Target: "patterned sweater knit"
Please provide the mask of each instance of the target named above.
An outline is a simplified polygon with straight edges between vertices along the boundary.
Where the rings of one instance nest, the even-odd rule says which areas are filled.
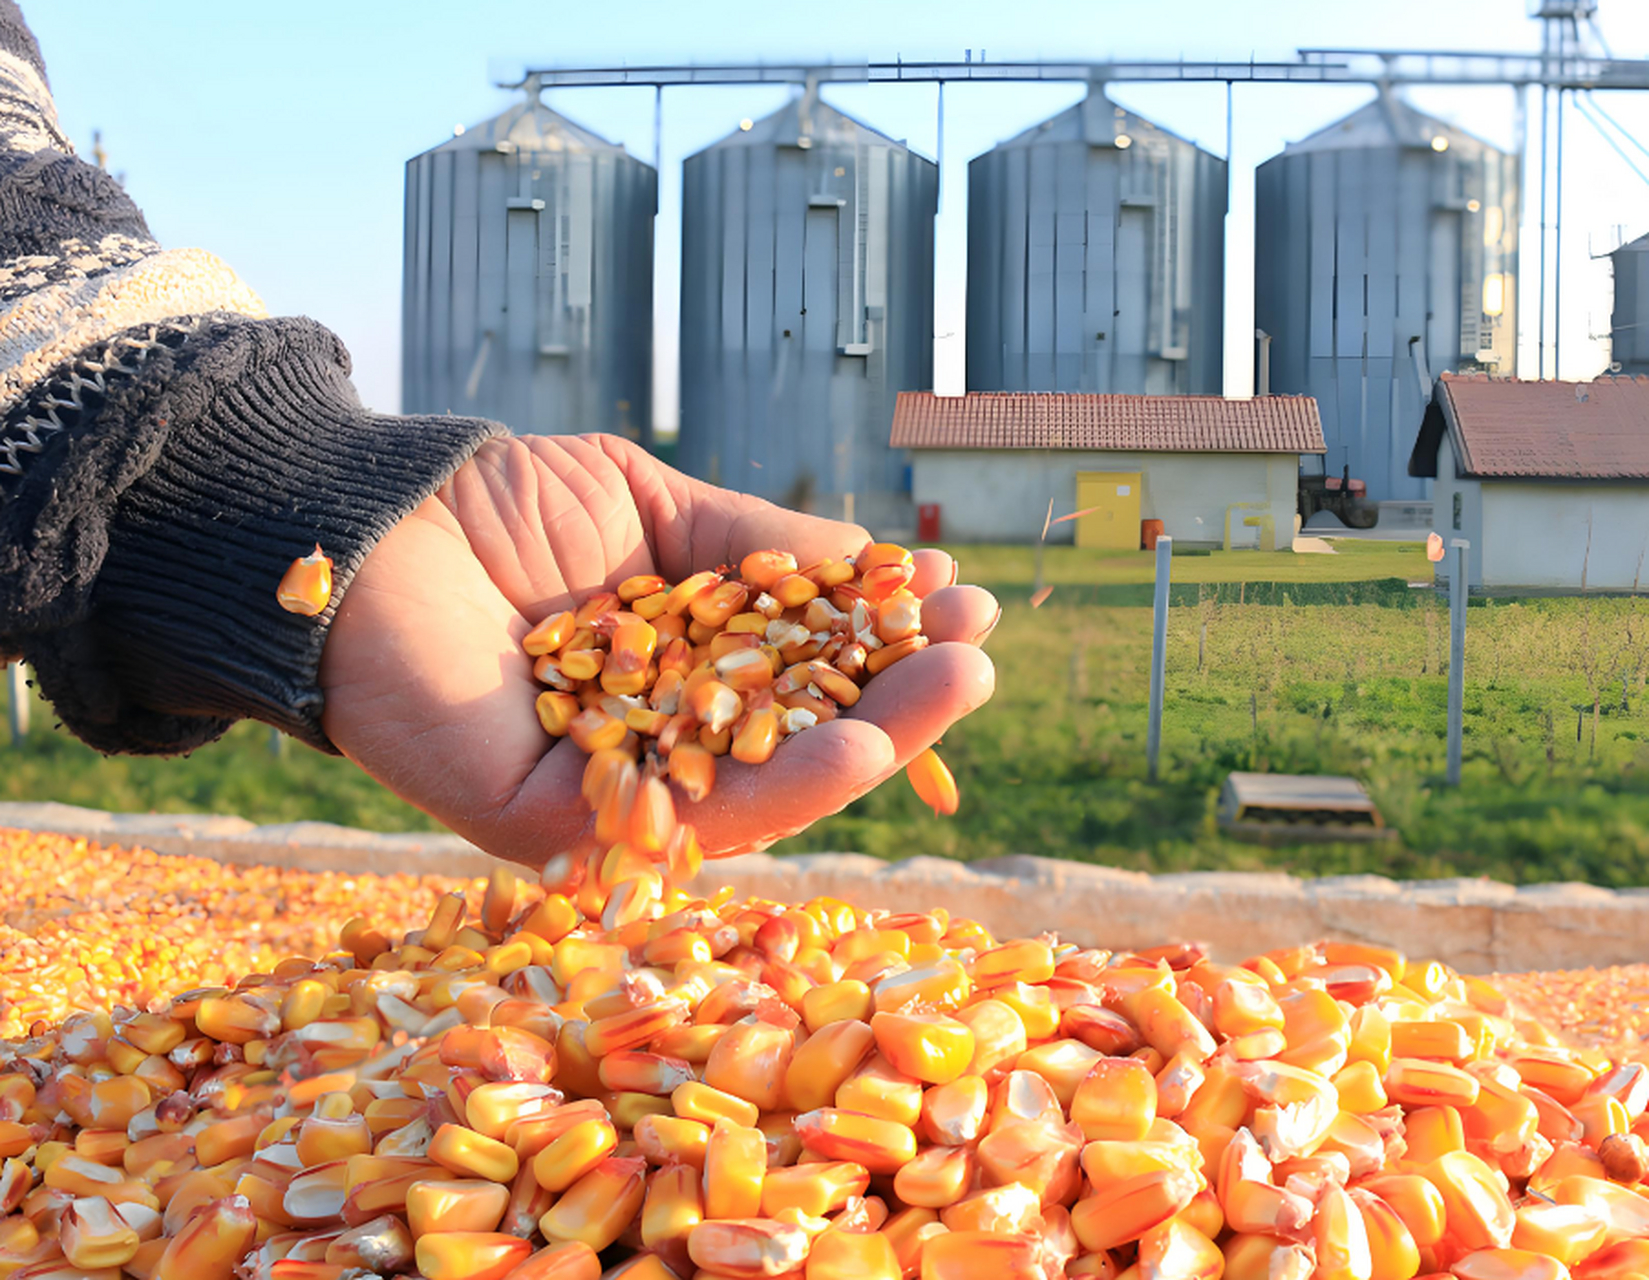
[[[39,51],[13,0],[0,0],[0,657],[27,659],[65,726],[106,752],[176,753],[200,747],[241,718],[258,718],[325,750],[317,671],[330,620],[355,571],[381,536],[441,485],[500,426],[471,418],[382,416],[363,408],[349,381],[349,358],[337,337],[309,319],[267,319],[260,298],[223,263],[201,249],[162,250],[124,190],[100,169],[80,161],[59,128]],[[286,613],[276,603],[275,586],[288,564],[318,543],[336,561],[332,604],[315,619]]]

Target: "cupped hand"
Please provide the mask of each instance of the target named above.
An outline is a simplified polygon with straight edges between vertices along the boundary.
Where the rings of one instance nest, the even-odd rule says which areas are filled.
[[[436,494],[394,528],[367,557],[340,601],[323,654],[324,730],[344,754],[404,798],[495,855],[534,866],[588,841],[591,818],[579,792],[586,757],[570,740],[548,737],[533,710],[540,686],[519,643],[533,624],[633,575],[656,572],[673,581],[763,549],[790,550],[802,564],[857,554],[870,539],[861,527],[807,516],[689,479],[628,442],[613,437],[524,437],[491,440]],[[680,815],[695,825],[707,856],[723,856],[764,847],[847,805],[895,772],[992,693],[993,667],[979,647],[1000,613],[993,597],[979,588],[953,585],[956,565],[944,552],[923,550],[910,588],[924,598],[923,623],[932,644],[872,679],[850,713],[793,736],[761,767],[720,758],[713,794],[695,805],[677,798]]]

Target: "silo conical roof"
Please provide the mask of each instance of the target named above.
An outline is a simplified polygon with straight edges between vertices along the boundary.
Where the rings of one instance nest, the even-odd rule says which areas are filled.
[[[1649,253],[1649,234],[1645,234],[1620,246],[1610,254],[1635,253]]]
[[[1137,143],[1155,138],[1170,139],[1191,145],[1195,144],[1149,119],[1118,105],[1095,86],[1082,101],[998,144],[998,148],[1015,148],[1065,142],[1085,142],[1091,145],[1111,146],[1118,135],[1125,134]]]
[[[708,151],[723,148],[746,146],[794,146],[799,138],[806,137],[815,145],[854,145],[870,143],[910,149],[905,142],[894,139],[847,114],[822,102],[816,95],[803,94],[792,99],[775,111],[754,122],[749,130],[738,129],[703,150]]]
[[[613,143],[536,100],[524,98],[498,115],[465,130],[434,148],[431,152],[479,150],[494,150],[501,143],[509,143],[519,150],[582,153],[627,153],[622,145]]]
[[[1442,120],[1418,110],[1395,93],[1382,90],[1375,99],[1352,113],[1299,141],[1287,144],[1284,154],[1323,150],[1396,147],[1431,148],[1435,137],[1444,137],[1451,145],[1462,144],[1499,150],[1489,143]]]

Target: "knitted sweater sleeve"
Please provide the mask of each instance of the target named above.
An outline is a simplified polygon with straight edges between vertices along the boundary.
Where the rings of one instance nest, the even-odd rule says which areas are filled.
[[[364,409],[350,384],[348,357],[338,338],[308,319],[268,319],[258,298],[223,262],[200,250],[161,250],[125,191],[102,171],[78,160],[58,126],[39,51],[13,0],[0,0],[0,657],[25,657],[65,725],[104,752],[175,753],[202,746],[239,718],[258,718],[325,750],[317,669],[331,618],[355,571],[378,540],[502,427],[458,417],[389,418]],[[289,562],[318,544],[335,560],[333,603],[314,619],[286,613],[276,603],[275,587]]]

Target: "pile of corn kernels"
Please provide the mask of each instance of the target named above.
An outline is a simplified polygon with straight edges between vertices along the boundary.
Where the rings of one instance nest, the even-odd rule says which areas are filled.
[[[28,1037],[0,1044],[0,1280],[170,1280],[764,1280],[1407,1280],[1423,1273],[1477,1280],[1607,1280],[1649,1274],[1649,1067],[1562,1045],[1490,984],[1374,945],[1323,943],[1219,965],[1190,943],[1119,955],[1043,937],[1007,941],[943,910],[893,915],[823,898],[799,905],[692,895],[679,887],[701,856],[672,796],[709,790],[718,754],[758,764],[784,739],[856,702],[858,685],[924,645],[909,552],[877,546],[845,566],[766,559],[672,584],[653,579],[534,629],[544,728],[591,753],[584,782],[599,848],[552,859],[538,887],[499,867],[480,894],[443,893],[422,928],[404,931],[373,910],[344,922],[336,951],[282,960],[231,984],[225,957],[216,984],[30,1024]],[[911,780],[936,809],[955,808],[954,782],[929,752]]]
[[[1486,983],[1366,945],[1322,945],[1219,966],[1188,945],[1118,956],[1044,939],[1004,941],[942,911],[893,917],[822,899],[799,906],[667,894],[660,915],[612,929],[501,870],[479,895],[444,894],[423,929],[387,933],[356,917],[336,951],[152,1004],[81,1013],[0,1046],[0,1277],[299,1279],[359,1277],[688,1280],[1076,1277],[1134,1280],[1393,1280],[1448,1271],[1466,1280],[1626,1277],[1649,1270],[1649,1205],[1640,1180],[1649,1070],[1558,1045]],[[139,879],[196,862],[13,835],[66,879],[59,899],[76,915],[100,908],[72,900],[79,870],[150,858]],[[230,912],[212,924],[227,939],[257,917],[253,869],[216,868]],[[317,917],[345,906],[336,878],[282,874],[277,882]],[[185,913],[107,918],[115,953],[147,924],[169,939],[192,924]],[[403,912],[417,891],[363,875],[355,891]]]
[[[64,836],[0,829],[0,1040],[23,1038],[35,1021],[58,1022],[73,1011],[126,1005],[138,1008],[190,987],[231,983],[250,973],[267,972],[287,956],[323,954],[332,947],[344,920],[364,912],[390,929],[403,930],[417,926],[439,894],[482,886],[454,877],[310,873],[265,866],[232,866],[202,858],[163,856],[146,849],[104,846]]]

